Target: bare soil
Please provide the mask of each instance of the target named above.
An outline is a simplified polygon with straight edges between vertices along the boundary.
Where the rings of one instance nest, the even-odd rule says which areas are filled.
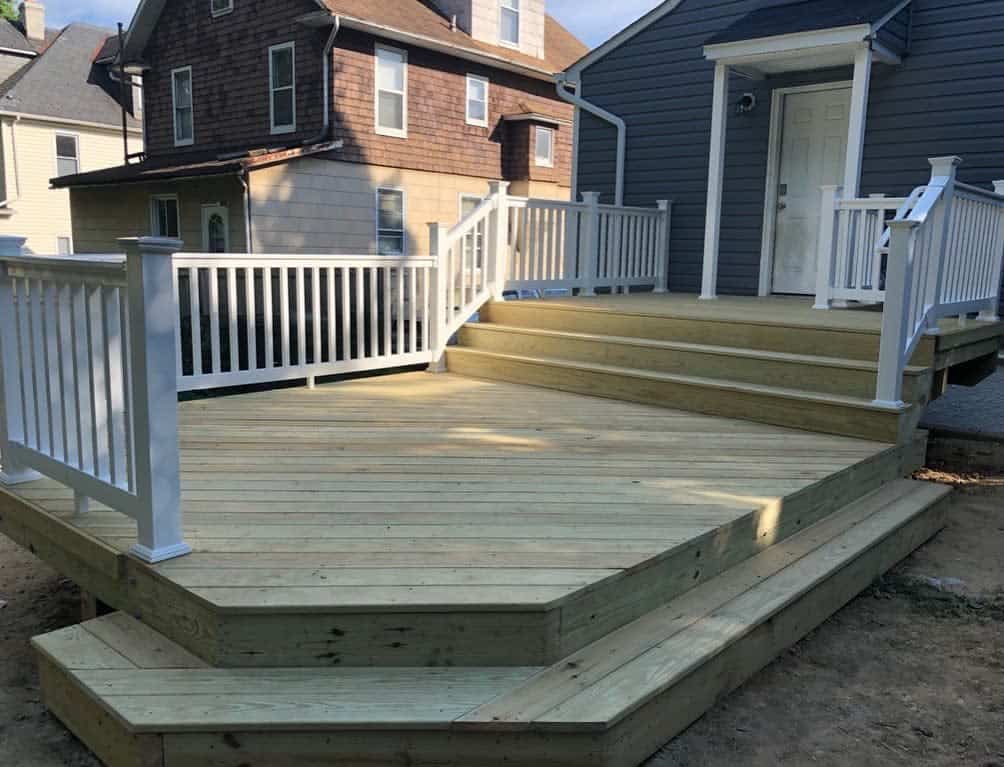
[[[1004,478],[963,477],[946,472],[928,472],[923,478],[959,485],[958,497],[946,529],[836,615],[753,678],[655,755],[645,767],[753,767],[783,765],[909,765],[913,767],[1004,767]],[[41,562],[0,536],[0,617],[0,765],[15,767],[99,767],[98,762],[43,707],[28,638],[79,621],[79,595],[75,587]]]

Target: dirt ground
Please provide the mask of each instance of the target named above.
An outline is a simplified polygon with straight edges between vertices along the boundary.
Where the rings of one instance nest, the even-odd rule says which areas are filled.
[[[909,765],[913,767],[1004,767],[1004,479],[978,479],[931,473],[931,480],[962,482],[947,529],[818,629],[725,700],[652,758],[645,767],[753,767],[781,765]],[[77,590],[48,567],[0,536],[0,619],[0,764],[4,767],[98,767],[97,761],[44,709],[28,644],[30,636],[76,622],[79,609]]]

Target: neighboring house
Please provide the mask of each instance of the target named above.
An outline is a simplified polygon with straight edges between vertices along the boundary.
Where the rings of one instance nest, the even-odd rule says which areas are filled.
[[[51,177],[100,169],[123,162],[125,153],[119,83],[110,67],[118,43],[112,32],[76,22],[62,29],[45,29],[43,4],[30,0],[22,4],[20,22],[0,20],[0,147],[2,162],[0,201],[0,234],[27,237],[26,247],[31,252],[49,254],[74,252],[69,192],[50,188]],[[133,116],[133,84],[123,93],[129,110],[126,124],[130,153],[142,150],[142,126]]]
[[[644,204],[657,197],[674,198],[669,290],[695,291],[703,287],[704,294],[714,294],[717,258],[717,288],[726,294],[814,293],[817,274],[816,254],[822,185],[843,185],[843,196],[863,198],[876,192],[901,197],[930,179],[929,157],[960,155],[959,180],[988,189],[1004,175],[1004,56],[1004,1],[986,0],[961,4],[952,0],[813,0],[795,3],[753,1],[669,0],[576,63],[564,75],[589,102],[626,122],[626,156],[622,175],[626,204]],[[608,201],[615,192],[616,127],[584,111],[577,139],[577,191],[600,191]]]
[[[147,234],[181,237],[186,250],[410,254],[428,251],[428,222],[454,223],[486,193],[488,180],[508,179],[513,194],[569,199],[573,109],[556,94],[553,76],[585,53],[585,47],[545,12],[544,0],[401,0],[391,3],[344,0],[142,0],[124,46],[127,67],[144,73],[146,161],[57,180],[55,186],[71,188],[77,249],[101,252],[114,246],[116,237]]]

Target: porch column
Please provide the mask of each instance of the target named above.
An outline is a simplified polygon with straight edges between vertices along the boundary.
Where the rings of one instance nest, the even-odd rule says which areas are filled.
[[[867,43],[855,52],[853,83],[851,100],[843,193],[846,198],[855,198],[859,196],[867,110],[873,54]]]
[[[716,298],[722,198],[728,110],[728,90],[729,69],[727,65],[719,62],[715,67],[710,148],[708,185],[701,299],[711,299]]]

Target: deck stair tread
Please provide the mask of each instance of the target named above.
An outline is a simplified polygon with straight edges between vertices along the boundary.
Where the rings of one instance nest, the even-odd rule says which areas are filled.
[[[209,667],[144,624],[118,613],[34,638],[34,645],[46,662],[133,733],[320,732],[383,730],[402,732],[425,731],[501,733],[506,730],[558,731],[585,734],[608,731],[655,697],[671,691],[679,681],[835,575],[842,572],[946,496],[951,488],[897,479],[566,658],[551,667],[217,669]]]
[[[850,368],[870,372],[877,372],[878,365],[876,361],[832,356],[802,354],[744,347],[633,337],[532,328],[496,323],[475,323],[465,327],[478,331],[493,332],[563,339],[575,339],[641,347],[654,350],[675,351],[687,351],[760,360],[807,364],[839,368]],[[904,372],[908,375],[920,375],[928,368],[912,365],[906,367]]]
[[[820,404],[836,404],[876,412],[899,414],[911,409],[910,405],[901,408],[879,404],[863,398],[813,392],[796,389],[735,381],[717,378],[710,378],[578,361],[560,358],[520,355],[491,352],[463,347],[451,347],[447,354],[466,355],[487,359],[495,359],[614,374],[642,379],[739,392],[747,392]]]

